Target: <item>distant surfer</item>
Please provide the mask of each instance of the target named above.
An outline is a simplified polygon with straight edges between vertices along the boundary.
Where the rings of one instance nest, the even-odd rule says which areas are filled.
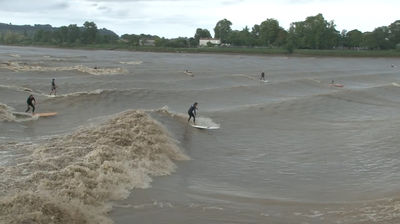
[[[55,80],[53,77],[51,84],[51,91],[49,95],[51,95],[54,91],[54,95],[56,95],[56,87]]]
[[[27,100],[27,110],[25,112],[27,113],[30,109],[32,106],[32,114],[34,114],[35,110],[35,106],[34,106],[36,103],[36,101],[33,95],[30,95]]]
[[[266,81],[265,80],[265,73],[263,72],[262,71],[261,76],[260,80]]]
[[[188,113],[189,117],[188,119],[188,123],[193,116],[193,122],[195,125],[195,118],[197,111],[197,107],[198,103],[196,102],[189,108]]]
[[[194,76],[193,75],[192,71],[190,71],[186,69],[184,72],[186,74],[190,76]]]

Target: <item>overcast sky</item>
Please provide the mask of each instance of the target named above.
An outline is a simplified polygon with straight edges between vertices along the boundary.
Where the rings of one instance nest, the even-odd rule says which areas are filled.
[[[150,34],[170,38],[182,36],[187,37],[193,37],[197,28],[208,29],[213,35],[213,29],[218,21],[225,18],[233,23],[232,28],[240,30],[246,26],[250,28],[269,18],[277,19],[283,28],[288,29],[292,22],[304,21],[306,17],[322,13],[325,19],[329,21],[333,20],[338,31],[358,29],[363,32],[372,30],[377,27],[390,25],[393,21],[400,20],[400,0],[0,0],[0,23],[11,23],[15,25],[36,24],[50,24],[57,27],[72,24],[82,26],[85,21],[94,21],[99,28],[107,28],[119,34]]]

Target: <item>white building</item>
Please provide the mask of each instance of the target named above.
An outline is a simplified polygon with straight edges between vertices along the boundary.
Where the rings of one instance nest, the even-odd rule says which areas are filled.
[[[202,46],[207,46],[208,43],[211,43],[213,45],[219,45],[221,44],[221,40],[220,39],[208,38],[200,38],[199,40],[199,44],[200,48]]]

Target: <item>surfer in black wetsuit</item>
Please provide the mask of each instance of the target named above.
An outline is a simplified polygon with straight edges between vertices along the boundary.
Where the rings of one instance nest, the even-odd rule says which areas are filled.
[[[36,103],[36,101],[33,95],[30,95],[27,100],[27,110],[24,112],[28,112],[30,109],[31,106],[32,108],[32,115],[35,111],[35,106],[34,106]]]
[[[195,119],[197,108],[198,103],[196,102],[189,108],[188,113],[189,117],[188,119],[188,123],[193,116],[193,122],[195,125]]]
[[[54,95],[56,95],[56,87],[55,80],[53,77],[51,84],[52,85],[50,94],[49,94],[50,96],[53,92],[54,90]]]
[[[263,72],[262,71],[261,76],[260,80],[266,81],[265,80],[265,73]]]

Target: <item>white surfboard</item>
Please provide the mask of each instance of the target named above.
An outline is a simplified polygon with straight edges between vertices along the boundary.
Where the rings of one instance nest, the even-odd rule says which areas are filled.
[[[19,112],[12,112],[14,116],[18,117],[22,117],[27,118],[27,117],[31,118],[32,116],[32,114],[31,113]]]
[[[56,97],[57,96],[52,94],[52,95],[47,94],[43,94],[44,96],[54,98],[52,97]]]
[[[398,87],[400,87],[400,84],[396,83],[397,82],[392,82],[392,85]]]
[[[195,125],[191,124],[191,126],[199,129],[205,129],[212,130],[219,129],[219,127],[217,126],[209,126]]]

